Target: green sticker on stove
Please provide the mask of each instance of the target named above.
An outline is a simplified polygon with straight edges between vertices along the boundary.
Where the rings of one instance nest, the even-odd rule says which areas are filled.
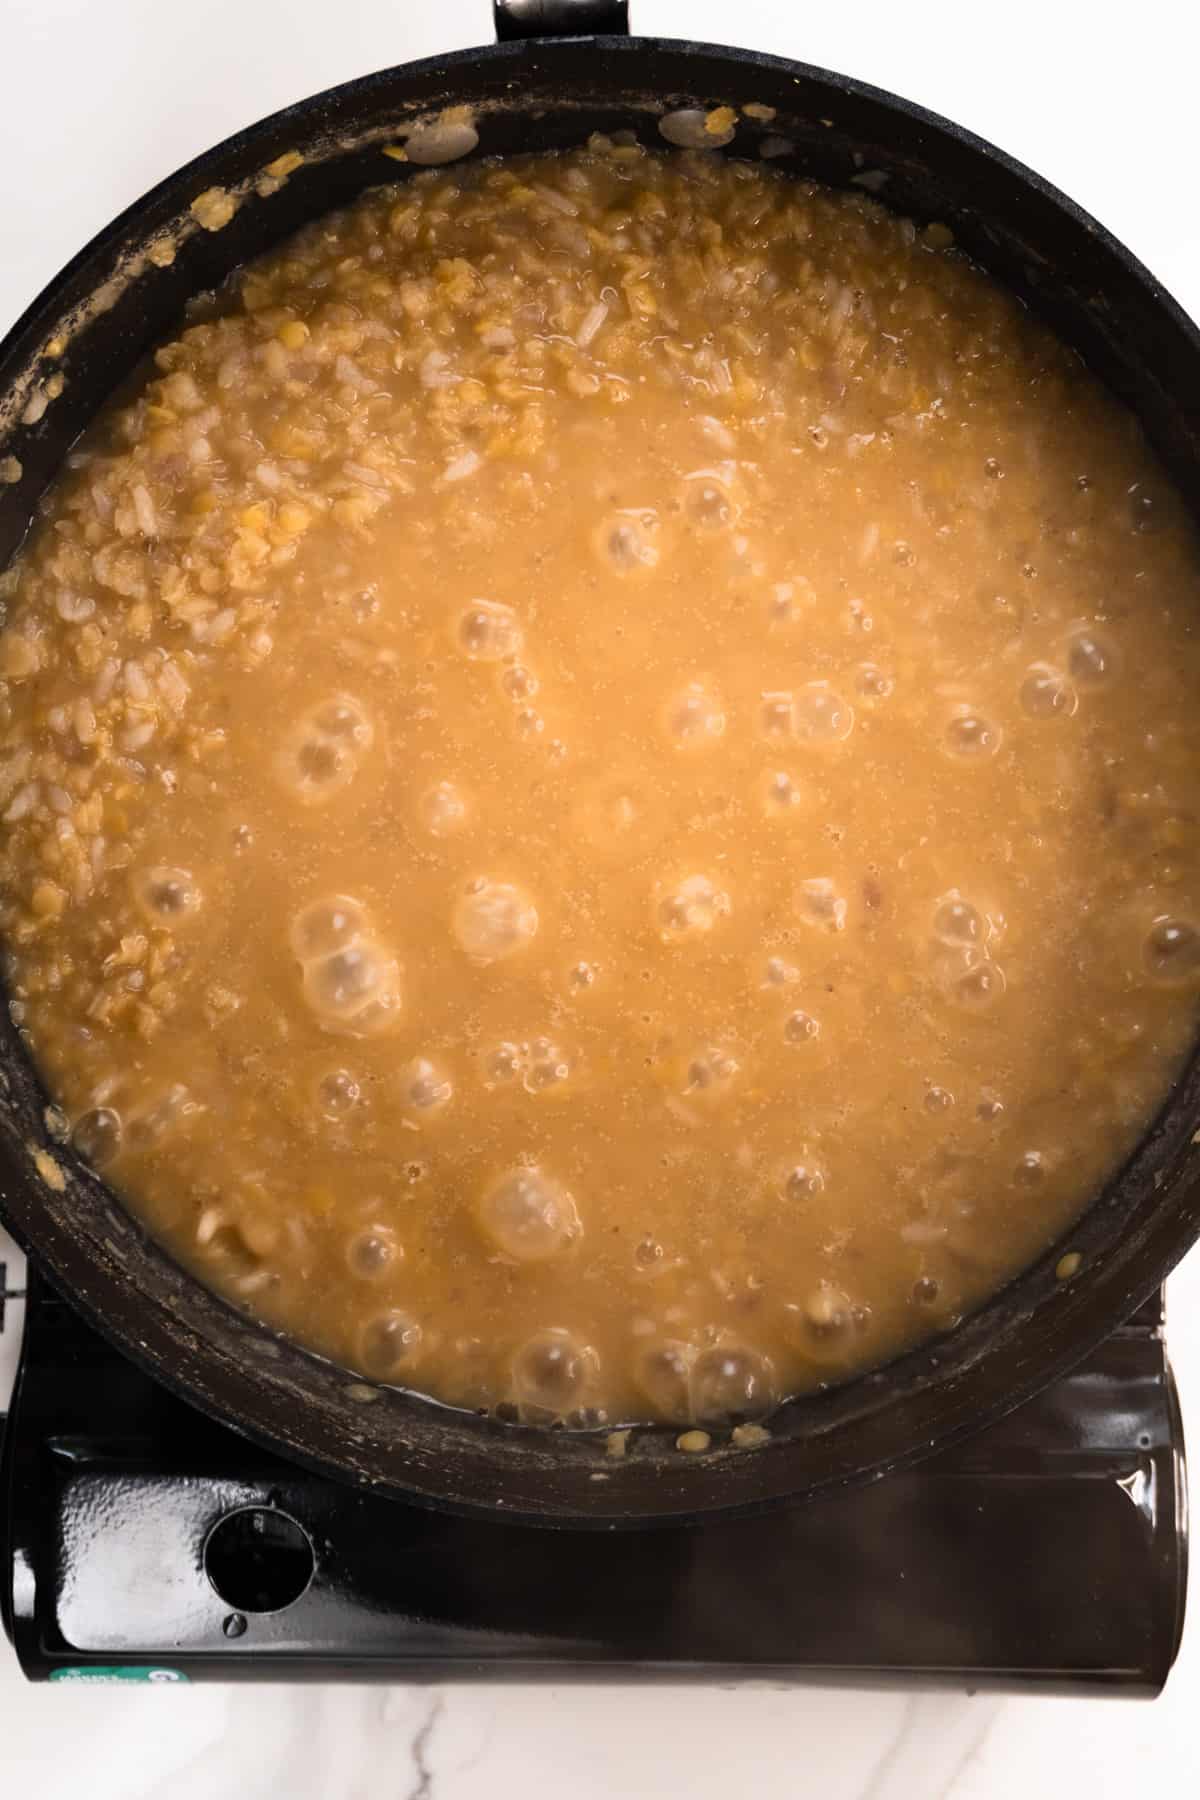
[[[189,1678],[185,1673],[176,1669],[162,1667],[106,1666],[95,1665],[89,1666],[56,1668],[51,1671],[49,1678],[51,1682],[108,1683],[129,1682],[164,1684],[186,1683]]]

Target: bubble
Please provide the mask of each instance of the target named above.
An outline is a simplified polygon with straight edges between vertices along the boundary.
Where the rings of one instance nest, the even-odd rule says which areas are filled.
[[[667,1341],[647,1349],[635,1364],[635,1380],[659,1417],[674,1422],[688,1422],[691,1417],[691,1369],[695,1353],[685,1344]]]
[[[984,1091],[976,1107],[976,1117],[983,1122],[993,1122],[1005,1112],[1004,1103],[994,1094]]]
[[[735,133],[735,122],[724,123],[726,115],[723,111],[710,114],[699,108],[680,108],[665,113],[658,121],[659,133],[671,144],[682,148],[696,150],[712,150],[720,148],[732,141]],[[713,128],[709,129],[710,118],[713,122]]]
[[[926,1109],[930,1112],[936,1114],[944,1112],[953,1106],[955,1102],[954,1095],[948,1090],[940,1086],[930,1086],[925,1096],[924,1103]]]
[[[527,1092],[540,1093],[563,1084],[570,1078],[571,1062],[566,1052],[550,1038],[542,1036],[534,1039],[525,1047],[522,1059],[524,1072],[522,1084]]]
[[[371,1226],[353,1235],[347,1244],[345,1253],[347,1267],[352,1275],[361,1280],[378,1280],[399,1258],[399,1248],[392,1233],[385,1228]]]
[[[485,1236],[504,1254],[523,1264],[545,1261],[562,1251],[581,1230],[573,1198],[562,1186],[533,1165],[512,1170],[484,1193],[478,1205],[477,1218]]]
[[[101,1169],[119,1153],[122,1140],[122,1127],[120,1117],[116,1111],[106,1106],[88,1110],[76,1120],[71,1135],[74,1149],[92,1168]]]
[[[359,1334],[359,1353],[363,1371],[384,1381],[392,1377],[413,1361],[419,1349],[422,1335],[419,1325],[406,1313],[393,1309],[367,1321]]]
[[[1143,490],[1140,483],[1134,485],[1129,491],[1129,511],[1132,528],[1137,532],[1146,534],[1156,532],[1160,527],[1162,522],[1160,511],[1151,495]]]
[[[515,1043],[505,1042],[496,1047],[488,1056],[485,1063],[485,1085],[491,1086],[508,1084],[515,1080],[523,1066],[523,1053]]]
[[[826,1177],[823,1169],[815,1160],[807,1160],[793,1166],[787,1175],[784,1184],[784,1195],[790,1201],[799,1203],[813,1199],[825,1189]]]
[[[766,963],[764,973],[764,985],[772,987],[786,986],[797,982],[800,977],[800,971],[796,966],[779,957],[770,957]]]
[[[1191,922],[1163,915],[1154,921],[1145,943],[1143,957],[1148,972],[1157,981],[1166,984],[1188,981],[1200,970],[1200,932]]]
[[[997,480],[1004,478],[1004,469],[995,457],[988,457],[984,463],[984,472],[991,479]]]
[[[730,897],[705,875],[696,874],[686,878],[659,900],[658,919],[661,934],[666,942],[706,934],[731,911]]]
[[[794,732],[793,713],[794,696],[789,690],[775,690],[762,693],[760,707],[760,723],[763,734],[768,737],[790,737]]]
[[[350,1016],[375,996],[383,978],[383,965],[378,955],[369,944],[353,941],[312,960],[305,969],[304,986],[307,999],[314,1010],[337,1017]]]
[[[849,737],[854,725],[854,711],[843,698],[824,681],[811,682],[796,692],[793,703],[793,729],[797,738],[814,746],[832,745]]]
[[[383,1028],[399,1010],[400,996],[399,967],[368,939],[358,939],[327,955],[309,961],[304,967],[302,985],[306,1002],[327,1027],[344,1030],[355,1035],[370,1035]]]
[[[289,943],[300,961],[306,962],[315,957],[325,956],[354,942],[364,929],[367,919],[361,904],[349,896],[335,895],[314,900],[294,915],[289,931]]]
[[[325,1029],[360,1038],[378,1035],[392,1028],[398,1021],[401,1010],[401,994],[398,986],[389,982],[357,1012],[338,1022],[327,1019],[323,1021]],[[394,963],[391,967],[399,981]]]
[[[404,1103],[420,1111],[431,1112],[443,1108],[453,1096],[453,1084],[443,1070],[426,1058],[419,1057],[409,1064],[402,1077],[401,1088]]]
[[[839,895],[832,880],[825,878],[811,878],[801,882],[797,895],[797,909],[800,917],[812,926],[833,932],[845,929],[848,908],[846,900]]]
[[[659,559],[659,553],[650,536],[651,521],[645,519],[621,518],[602,527],[599,537],[599,545],[604,559],[619,574],[628,575],[646,571],[654,567]]]
[[[833,1284],[823,1280],[804,1302],[803,1317],[808,1334],[818,1340],[840,1337],[846,1333],[851,1323],[851,1306],[847,1295]]]
[[[334,1120],[342,1118],[351,1112],[362,1101],[362,1090],[358,1081],[343,1067],[326,1072],[318,1081],[316,1091],[318,1105],[326,1117]]]
[[[535,937],[539,922],[537,910],[529,896],[514,884],[484,879],[472,884],[460,898],[454,910],[453,930],[460,947],[476,962],[488,964],[506,957],[525,947]]]
[[[186,1086],[175,1083],[127,1120],[125,1128],[125,1140],[129,1149],[135,1152],[145,1152],[153,1149],[177,1129],[179,1125],[202,1110],[199,1104],[193,1100]]]
[[[778,813],[785,812],[801,804],[802,794],[790,775],[783,771],[776,771],[769,774],[766,781],[765,793],[767,805],[770,811]]]
[[[977,946],[985,941],[988,935],[986,922],[978,910],[961,896],[957,890],[952,890],[937,903],[933,921],[933,936],[941,943],[952,948]]]
[[[784,1025],[784,1040],[791,1045],[799,1045],[807,1043],[818,1037],[820,1033],[820,1023],[806,1011],[798,1010],[789,1015]]]
[[[706,474],[690,479],[687,486],[685,504],[688,516],[697,525],[706,530],[717,530],[729,528],[736,521],[737,509],[726,488],[717,480]]]
[[[203,901],[200,891],[189,871],[180,868],[158,865],[134,876],[134,896],[141,910],[153,923],[180,923],[198,911]]]
[[[278,777],[294,796],[309,804],[321,804],[351,781],[358,767],[358,755],[370,748],[375,733],[365,708],[350,695],[338,693],[314,707],[292,729],[276,757],[275,766]]]
[[[965,758],[982,758],[994,755],[1000,746],[1002,735],[999,729],[975,712],[967,711],[954,716],[946,726],[945,743],[950,753]]]
[[[710,1046],[697,1054],[690,1062],[687,1073],[687,1092],[694,1094],[707,1094],[713,1098],[729,1091],[740,1072],[740,1065],[736,1058],[720,1047]]]
[[[912,1297],[918,1304],[929,1305],[936,1301],[940,1292],[940,1285],[936,1278],[929,1275],[922,1275],[914,1284],[912,1291]]]
[[[892,676],[875,663],[868,662],[860,665],[856,672],[855,683],[857,692],[865,698],[874,700],[888,697],[894,690],[894,681]]]
[[[369,749],[373,739],[373,728],[364,710],[356,700],[347,695],[337,695],[316,707],[310,716],[316,733],[335,742],[340,742],[358,749]]]
[[[459,830],[466,821],[468,810],[467,802],[461,790],[447,779],[433,785],[420,796],[417,808],[420,821],[424,828],[436,837],[448,836]]]
[[[1065,675],[1048,663],[1038,662],[1031,665],[1019,689],[1019,701],[1025,713],[1033,719],[1070,718],[1077,709],[1078,701],[1077,694]]]
[[[1016,1166],[1015,1175],[1018,1184],[1027,1187],[1034,1187],[1040,1185],[1045,1175],[1045,1163],[1041,1152],[1033,1149],[1022,1154]]]
[[[476,661],[501,661],[519,655],[523,642],[523,633],[519,620],[511,608],[500,603],[476,599],[462,615],[458,629],[459,644],[469,659]]]
[[[501,690],[511,699],[518,701],[532,699],[539,690],[540,684],[536,676],[528,669],[522,665],[515,665],[505,670],[501,678]]]
[[[468,155],[479,145],[479,135],[475,127],[463,120],[439,120],[413,129],[406,138],[404,147],[408,161],[421,166],[434,166],[456,161]]]
[[[594,1372],[595,1355],[564,1330],[552,1329],[537,1333],[518,1349],[512,1362],[512,1385],[518,1405],[526,1415],[561,1417],[577,1406],[584,1395]]]
[[[352,781],[357,765],[356,758],[346,746],[302,729],[292,734],[274,760],[278,778],[294,797],[306,804],[321,805]]]
[[[683,748],[700,748],[710,745],[724,735],[726,716],[718,700],[703,682],[692,681],[668,705],[665,716],[667,731],[672,740]]]
[[[1116,658],[1113,649],[1103,636],[1088,628],[1074,634],[1069,643],[1067,658],[1070,675],[1079,686],[1096,687],[1107,684],[1116,674]]]
[[[754,1350],[739,1346],[719,1346],[701,1352],[694,1364],[691,1377],[692,1418],[701,1423],[742,1423],[765,1416],[774,1405],[775,1395],[771,1366],[767,1359]]]
[[[1005,977],[999,966],[989,960],[981,960],[971,965],[951,983],[951,995],[958,1004],[967,1010],[982,1010],[991,1005],[1003,995],[1006,987]]]
[[[584,991],[594,985],[598,972],[596,966],[586,961],[581,961],[572,966],[568,974],[568,983],[573,991]]]

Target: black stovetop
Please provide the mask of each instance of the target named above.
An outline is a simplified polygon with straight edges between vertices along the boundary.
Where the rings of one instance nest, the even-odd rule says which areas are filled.
[[[958,1449],[866,1486],[757,1516],[683,1528],[571,1532],[461,1519],[349,1489],[266,1453],[167,1394],[100,1339],[31,1272],[22,1363],[5,1431],[0,1510],[4,1620],[24,1672],[33,1679],[215,1679],[696,1678],[712,1680],[944,1680],[960,1685],[1158,1691],[1179,1647],[1187,1572],[1183,1437],[1156,1301],[1071,1375]]]

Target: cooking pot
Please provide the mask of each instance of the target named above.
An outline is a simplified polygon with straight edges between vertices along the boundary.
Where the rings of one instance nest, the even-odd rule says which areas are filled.
[[[739,109],[733,141],[711,154],[770,159],[772,168],[843,187],[856,182],[905,215],[950,226],[960,247],[1047,322],[1133,412],[1186,497],[1200,495],[1200,334],[1150,274],[1090,217],[1034,174],[969,133],[906,102],[852,80],[778,58],[710,45],[629,37],[624,0],[496,0],[498,44],[387,70],[321,94],[241,132],[170,177],[103,231],[38,297],[0,349],[0,565],[17,551],[38,501],[77,436],[152,347],[176,330],[186,302],[315,217],[382,183],[404,184],[423,157],[506,155],[578,146],[593,132],[631,131],[643,145],[662,148],[664,115],[720,105]],[[4,1011],[0,1026],[0,1209],[13,1234],[89,1320],[172,1390],[282,1454],[359,1485],[454,1509],[553,1524],[642,1524],[755,1507],[885,1473],[992,1421],[1087,1354],[1146,1298],[1200,1232],[1200,1073],[1194,1056],[1134,1154],[1060,1243],[952,1332],[878,1370],[779,1407],[764,1446],[741,1450],[719,1432],[705,1454],[681,1453],[669,1428],[637,1428],[622,1459],[607,1454],[604,1434],[539,1431],[456,1410],[400,1390],[369,1385],[245,1316],[176,1264],[60,1139],[19,1028]],[[472,129],[427,129],[449,107],[467,107]],[[192,204],[214,188],[238,201],[231,215],[223,201]],[[276,160],[296,150],[305,160],[291,171]],[[382,154],[407,140],[409,160]]]

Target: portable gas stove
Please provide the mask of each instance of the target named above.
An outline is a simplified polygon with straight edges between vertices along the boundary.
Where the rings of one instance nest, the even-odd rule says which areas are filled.
[[[33,1680],[412,1680],[646,1677],[727,1681],[939,1681],[954,1685],[1157,1693],[1181,1640],[1186,1578],[1185,1450],[1159,1300],[1147,1305],[1074,1373],[958,1449],[876,1483],[756,1517],[681,1528],[568,1532],[462,1519],[358,1492],[274,1457],[174,1398],[107,1345],[10,1250],[0,1236],[0,1292],[8,1298],[8,1344],[24,1300],[24,1341],[3,1437],[0,1503],[4,1622],[24,1673]]]

